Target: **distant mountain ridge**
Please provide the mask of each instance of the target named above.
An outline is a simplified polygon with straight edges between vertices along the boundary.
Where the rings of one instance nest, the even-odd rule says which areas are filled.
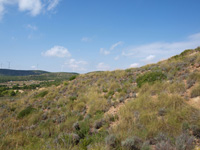
[[[23,76],[34,75],[38,75],[46,73],[48,73],[50,72],[38,70],[20,70],[6,69],[0,69],[0,76]]]
[[[2,83],[10,81],[22,81],[37,80],[41,81],[56,80],[61,80],[59,81],[67,80],[73,76],[79,75],[77,74],[79,73],[67,72],[50,72],[38,70],[18,70],[4,69],[0,69],[0,83]]]

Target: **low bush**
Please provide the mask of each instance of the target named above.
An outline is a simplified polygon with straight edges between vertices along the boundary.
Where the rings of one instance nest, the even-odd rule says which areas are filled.
[[[187,87],[188,89],[192,87],[195,83],[196,81],[192,79],[191,80],[187,80]]]
[[[93,139],[91,137],[87,137],[85,138],[80,140],[79,146],[82,150],[86,150],[89,148],[87,148],[90,143],[92,143]]]
[[[142,140],[137,137],[130,137],[132,138],[127,138],[124,142],[123,140],[121,144],[124,149],[129,150],[140,150],[142,146]]]
[[[73,124],[73,129],[79,131],[80,129],[79,123],[77,122]]]
[[[43,91],[38,94],[33,97],[35,98],[40,98],[41,97],[42,98],[48,94],[48,91]]]
[[[155,147],[155,150],[175,150],[169,141],[162,141],[158,143],[157,143]]]
[[[116,148],[118,144],[118,141],[115,135],[111,134],[112,135],[108,135],[105,139],[106,145],[111,148]]]
[[[79,127],[81,129],[77,130],[76,129],[76,134],[78,134],[81,139],[85,138],[88,134],[90,130],[90,126],[88,121],[83,121],[85,122],[80,122]]]
[[[155,138],[156,141],[159,142],[164,141],[168,141],[168,136],[167,136],[163,133],[159,133]]]
[[[96,121],[94,125],[94,128],[97,129],[101,128],[103,125],[104,121],[102,120],[98,120],[100,121]]]
[[[16,92],[14,92],[13,90],[9,92],[9,95],[12,96],[16,96]]]
[[[191,92],[191,98],[197,97],[200,96],[200,84],[199,86],[194,88]]]
[[[194,145],[195,147],[194,142],[194,137],[187,134],[188,133],[185,133],[181,134],[178,138],[177,136],[176,143],[176,150],[190,150],[194,149]]]
[[[161,81],[166,79],[167,77],[166,75],[161,72],[148,72],[138,77],[136,80],[138,87],[141,87],[143,84],[148,83],[152,84],[156,81]]]
[[[150,143],[151,142],[147,141],[145,142],[144,142],[141,148],[141,150],[151,150]]]
[[[18,114],[17,118],[21,119],[22,118],[28,115],[34,111],[37,110],[31,106],[29,106],[23,110]]]
[[[71,81],[75,79],[76,79],[77,76],[75,75],[73,76],[72,76],[68,79]]]
[[[71,100],[69,101],[73,101],[77,99],[77,97],[76,96],[72,96],[68,98]]]
[[[196,125],[193,125],[189,128],[191,128],[193,136],[197,137],[195,138],[200,138],[200,127]]]

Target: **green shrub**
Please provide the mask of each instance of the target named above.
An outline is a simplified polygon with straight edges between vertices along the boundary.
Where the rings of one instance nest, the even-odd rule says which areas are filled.
[[[46,96],[48,93],[48,91],[43,91],[38,94],[33,97],[36,98],[37,98]]]
[[[15,111],[16,109],[17,108],[13,107],[9,110],[11,111]]]
[[[83,138],[87,136],[85,135],[88,135],[90,129],[89,122],[87,121],[83,121],[85,122],[80,122],[80,129],[78,130],[76,130],[76,134],[78,134],[80,138]]]
[[[24,117],[28,115],[34,111],[36,109],[31,106],[29,106],[23,110],[18,114],[17,118],[19,118],[19,119]]]
[[[67,86],[69,84],[66,80],[63,84],[65,85],[63,86]]]
[[[111,148],[116,148],[118,144],[118,141],[115,135],[111,134],[112,135],[108,135],[105,139],[106,145],[110,147]]]
[[[73,101],[77,99],[77,97],[75,96],[71,96],[69,97],[70,101]]]
[[[12,96],[16,96],[16,92],[14,92],[13,90],[9,92],[9,95]]]
[[[81,149],[86,150],[87,150],[87,146],[91,143],[92,143],[93,139],[91,137],[87,137],[85,138],[80,140],[80,141],[79,145]]]
[[[76,145],[79,143],[80,139],[80,138],[77,134],[73,133],[69,134],[63,134],[65,133],[61,134],[55,142],[59,144],[60,145],[65,145],[66,148],[71,149],[71,146]]]
[[[133,137],[132,138],[128,138],[124,141],[122,141],[121,145],[123,145],[121,146],[127,150],[140,150],[142,145],[142,141],[137,137]]]
[[[77,76],[75,75],[73,76],[72,76],[68,79],[71,81],[75,79],[76,79]]]
[[[156,81],[161,81],[166,79],[168,77],[166,75],[161,72],[148,72],[138,77],[136,80],[138,87],[141,87],[144,83],[148,83],[152,84]]]
[[[104,93],[108,92],[108,90],[104,88],[103,87],[103,91]]]

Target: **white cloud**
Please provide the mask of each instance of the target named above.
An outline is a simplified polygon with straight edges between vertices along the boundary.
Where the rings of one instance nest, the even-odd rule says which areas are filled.
[[[80,40],[83,42],[91,42],[92,40],[93,39],[88,37],[84,37]]]
[[[86,71],[86,68],[85,68],[88,63],[85,61],[78,61],[74,59],[71,59],[65,63],[66,67],[72,69],[72,71]]]
[[[102,62],[98,64],[96,68],[98,69],[96,70],[105,71],[106,71],[110,69],[110,68],[111,67],[106,64]]]
[[[154,55],[150,55],[148,56],[143,60],[148,62],[151,61],[156,57]]]
[[[50,49],[43,53],[42,54],[43,56],[50,57],[58,57],[62,58],[67,57],[71,57],[71,55],[67,48],[60,46],[54,46],[54,47]]]
[[[139,67],[139,64],[138,63],[134,63],[130,65],[130,68],[134,68]]]
[[[175,55],[181,52],[186,49],[190,49],[198,47],[200,44],[200,33],[198,33],[196,34],[190,35],[185,41],[173,42],[156,42],[139,46],[135,47],[129,48],[125,51],[122,52],[122,55],[128,57],[138,57],[142,58],[146,57],[150,55],[156,55],[168,57]]]
[[[49,3],[48,7],[47,8],[48,11],[52,10],[59,4],[60,0],[50,0]]]
[[[0,0],[0,18],[1,20],[3,16],[6,12],[6,7],[9,5],[18,5],[19,12],[20,11],[25,11],[30,12],[28,13],[32,16],[36,16],[40,14],[42,12],[50,11],[52,10],[59,4],[60,0],[47,0],[49,1],[45,0]]]
[[[42,9],[42,4],[41,0],[19,0],[18,2],[19,10],[22,11],[29,11],[32,16],[36,16],[36,15],[40,14],[40,13]]]
[[[29,24],[26,26],[29,30],[30,29],[36,31],[38,28],[36,26]]]
[[[117,46],[123,45],[123,43],[124,42],[120,41],[114,44],[110,47],[110,50],[114,50]]]
[[[109,55],[110,53],[110,51],[105,50],[107,49],[101,48],[100,49],[100,53],[104,55]]]

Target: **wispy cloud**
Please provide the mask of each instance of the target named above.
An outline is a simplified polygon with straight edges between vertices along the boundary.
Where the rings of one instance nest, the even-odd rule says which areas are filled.
[[[122,43],[124,42],[120,41],[114,44],[110,47],[110,50],[113,50],[117,47],[124,44]]]
[[[25,27],[31,30],[36,31],[38,29],[37,26],[36,26],[29,24]]]
[[[50,11],[52,10],[59,4],[60,0],[47,0],[49,1],[45,0],[46,1],[42,0],[0,0],[0,18],[1,20],[3,16],[6,12],[6,7],[10,5],[18,5],[18,7],[19,11],[23,11],[22,12],[26,11],[32,16],[36,16],[40,14],[41,12]]]
[[[54,46],[54,47],[50,49],[45,52],[42,52],[42,55],[48,57],[57,57],[61,58],[68,57],[68,58],[72,56],[71,55],[67,48],[60,46]]]
[[[134,59],[141,62],[142,66],[143,65],[150,63],[154,63],[163,59],[165,59],[178,54],[182,52],[183,50],[196,48],[196,47],[200,46],[200,33],[196,33],[198,34],[195,34],[188,36],[185,40],[176,42],[156,42],[142,45],[138,46],[131,47],[124,49],[124,50],[121,55],[128,58]]]
[[[172,43],[166,42],[156,42],[148,44],[138,46],[134,47],[128,48],[126,50],[122,52],[122,55],[128,57],[138,57],[143,58],[148,56],[151,55],[157,56],[157,55],[161,56],[165,56],[168,57],[179,53],[186,49],[189,49],[198,47],[200,44],[200,33],[198,33],[196,34],[190,35],[190,36],[185,39],[187,40],[176,42],[170,42]],[[152,58],[152,57],[153,56],[149,57]]]
[[[113,59],[117,61],[118,59],[119,61],[119,58],[121,57],[117,56]]]
[[[113,50],[117,47],[124,44],[122,43],[124,42],[120,41],[116,43],[111,46],[109,50],[108,50],[104,48],[100,48],[100,53],[104,55],[109,55],[111,52]]]
[[[100,49],[100,53],[104,55],[109,55],[110,53],[110,51],[105,50],[107,49],[101,48]]]
[[[80,40],[83,42],[91,42],[92,40],[93,39],[88,37],[84,37]]]
[[[102,62],[98,64],[96,68],[97,70],[102,71],[106,71],[110,69],[110,66]]]
[[[48,7],[47,8],[48,11],[52,10],[58,5],[61,0],[50,0],[49,3]]]

